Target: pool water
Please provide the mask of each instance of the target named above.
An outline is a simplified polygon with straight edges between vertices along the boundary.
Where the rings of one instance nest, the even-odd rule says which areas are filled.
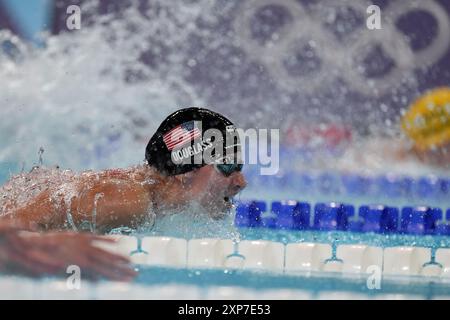
[[[367,282],[370,275],[363,272],[350,274],[343,272],[314,269],[308,271],[288,272],[263,267],[259,269],[227,267],[200,268],[184,264],[172,265],[140,263],[135,260],[136,267],[139,271],[139,275],[132,284],[117,284],[105,282],[87,284],[91,289],[78,294],[77,298],[87,298],[100,299],[112,297],[119,298],[146,298],[153,297],[144,289],[167,288],[167,298],[188,298],[194,296],[201,298],[247,298],[251,299],[266,298],[309,299],[375,299],[408,298],[429,299],[450,297],[450,278],[432,275],[425,276],[418,274],[383,275],[380,288],[376,289],[369,289]],[[221,220],[214,220],[196,211],[159,217],[151,228],[135,230],[120,228],[113,230],[112,234],[140,239],[135,249],[152,255],[142,244],[143,239],[150,238],[183,239],[187,241],[199,239],[231,240],[236,246],[240,243],[257,243],[282,244],[284,248],[290,244],[305,243],[317,245],[323,244],[329,247],[330,251],[327,260],[340,260],[337,248],[348,245],[362,245],[371,248],[426,248],[429,256],[421,263],[436,265],[436,250],[450,248],[450,237],[446,236],[364,233],[355,233],[347,231],[281,230],[266,228],[236,228],[234,221],[234,211]],[[70,298],[74,294],[54,288],[62,285],[61,279],[51,279],[35,281],[21,278],[16,278],[27,288],[36,288],[24,290],[22,298],[49,297],[58,292]],[[300,199],[299,195],[292,190],[276,188],[266,190],[254,185],[237,197],[239,202],[245,199],[264,199],[268,201],[286,199]],[[334,198],[328,195],[309,192],[300,198],[313,203],[330,199],[360,204],[366,203],[371,199],[367,197],[359,198],[341,194]],[[386,199],[384,203],[390,205],[406,204],[405,199]],[[12,165],[5,165],[1,167],[4,176],[17,169]],[[0,277],[0,286],[4,287],[13,280],[7,277]],[[37,289],[43,286],[48,291],[43,295],[36,294]],[[446,209],[446,201],[439,201],[440,208]],[[114,289],[104,291],[105,285]],[[129,249],[129,255],[136,251]]]
[[[134,230],[127,228],[119,228],[112,231],[115,236],[138,239],[137,244],[130,247],[124,253],[130,255],[140,273],[132,284],[117,284],[105,282],[87,284],[90,289],[78,294],[77,298],[101,299],[106,298],[152,298],[148,290],[166,288],[167,298],[189,298],[195,296],[199,298],[246,298],[250,299],[269,298],[304,299],[374,299],[409,298],[428,299],[450,297],[450,278],[433,273],[424,275],[422,271],[393,274],[383,273],[379,288],[370,290],[367,283],[370,275],[364,272],[348,273],[325,268],[327,264],[340,261],[339,248],[356,245],[382,250],[389,248],[425,248],[426,253],[410,253],[411,262],[403,263],[407,267],[414,264],[413,259],[419,259],[423,265],[439,266],[440,270],[450,270],[450,266],[440,264],[440,255],[436,261],[436,252],[450,247],[450,236],[366,233],[345,231],[285,230],[266,228],[238,228],[235,224],[234,210],[223,219],[215,220],[194,210],[189,212],[158,217],[154,225]],[[184,239],[188,252],[190,240],[203,239],[208,247],[208,242],[233,241],[235,248],[232,254],[243,255],[238,248],[243,243],[250,245],[257,244],[252,250],[265,250],[269,255],[275,252],[271,245],[283,246],[283,267],[275,268],[261,259],[259,268],[230,266],[197,267],[185,262],[172,263],[162,258],[156,263],[141,262],[139,254],[152,255],[152,251],[143,241],[151,239]],[[356,196],[345,192],[326,192],[316,186],[300,194],[302,185],[280,185],[280,179],[270,178],[269,188],[265,188],[250,176],[250,187],[235,198],[237,204],[247,199],[264,199],[268,204],[272,201],[291,199],[307,201],[312,204],[322,201],[341,201],[358,206],[380,198],[373,195]],[[311,268],[306,271],[289,272],[287,265],[288,246],[300,243],[316,246],[325,245],[329,250],[321,267]],[[61,279],[33,280],[18,278],[25,288],[20,298],[50,297],[57,292],[69,298],[74,294],[57,288],[63,287]],[[382,197],[383,205],[398,206],[408,204],[408,198]],[[5,164],[0,167],[3,180],[19,170],[15,164]],[[445,211],[448,204],[445,198],[430,198],[430,202]],[[0,277],[0,287],[5,288],[12,280],[7,277]],[[35,294],[41,287],[46,288],[43,295]],[[315,251],[310,258],[314,260],[319,251]],[[219,249],[213,256],[222,254]]]
[[[0,92],[3,122],[0,128],[0,185],[12,174],[29,170],[39,162],[37,151],[44,147],[43,162],[49,166],[57,165],[75,170],[98,169],[131,166],[142,160],[145,143],[164,118],[179,106],[210,105],[239,122],[239,126],[281,128],[294,124],[304,128],[351,122],[356,139],[343,148],[300,150],[280,150],[280,173],[275,177],[261,177],[246,168],[250,186],[238,196],[236,200],[260,200],[266,203],[283,200],[296,200],[313,204],[332,201],[354,205],[380,204],[396,207],[424,205],[446,211],[450,206],[449,190],[438,190],[435,176],[448,182],[445,172],[426,167],[415,160],[391,161],[377,137],[377,131],[389,145],[398,134],[396,112],[407,107],[410,99],[423,93],[418,85],[428,80],[417,77],[429,68],[420,63],[412,66],[392,85],[391,72],[377,79],[375,88],[371,80],[353,76],[343,80],[320,70],[317,77],[294,78],[261,57],[285,58],[290,45],[288,40],[273,54],[261,55],[262,47],[251,45],[254,40],[266,40],[263,33],[254,39],[240,39],[246,32],[244,25],[254,28],[267,14],[256,15],[245,24],[244,18],[261,4],[256,1],[246,1],[256,6],[251,10],[241,10],[240,3],[203,0],[199,1],[158,1],[141,15],[139,1],[117,13],[100,15],[95,1],[88,1],[82,12],[87,25],[77,31],[42,37],[43,48],[36,49],[2,31],[0,37],[16,47],[17,53],[10,56],[0,53]],[[68,291],[64,279],[35,280],[18,277],[0,276],[0,298],[9,298],[14,294],[21,298],[187,298],[196,299],[219,298],[285,298],[289,299],[356,298],[412,298],[427,299],[449,297],[450,237],[425,235],[358,233],[338,231],[292,231],[263,228],[237,228],[232,214],[221,220],[214,220],[197,212],[188,212],[158,218],[154,226],[131,230],[127,228],[116,229],[113,233],[121,239],[110,250],[129,255],[141,272],[131,285],[104,281],[97,283],[85,282],[79,292]],[[308,37],[323,39],[323,28],[297,28],[284,28],[289,38]],[[381,289],[369,289],[366,268],[372,263],[383,269]],[[350,75],[339,70],[345,63],[338,58],[352,56],[356,52],[346,52],[326,62],[337,75]],[[320,5],[310,12],[314,21],[341,16]],[[282,1],[281,8],[296,13],[304,6],[297,1]],[[276,24],[285,21],[274,10],[274,26],[262,24],[260,30],[272,30],[278,39]],[[329,44],[315,58],[322,60],[321,53],[337,52],[333,41],[325,41]],[[227,259],[239,256],[244,266],[226,265]],[[385,102],[377,99],[384,87],[390,92]],[[341,178],[350,173],[350,188]],[[308,86],[315,81],[318,89],[311,93]],[[446,72],[446,67],[434,65],[431,69]],[[302,24],[310,18],[293,19]],[[393,179],[385,168],[395,170]],[[396,32],[399,42],[406,35]],[[342,272],[346,268],[358,270],[351,273]],[[295,265],[295,257],[302,261],[302,265]],[[343,26],[336,20],[332,24]],[[375,137],[367,137],[373,131]]]
[[[159,285],[171,283],[194,285],[204,287],[225,286],[246,288],[255,291],[260,290],[299,290],[308,295],[313,299],[325,294],[340,293],[343,297],[352,295],[370,298],[379,298],[388,295],[394,295],[415,296],[424,299],[429,299],[441,296],[450,296],[449,282],[443,283],[431,281],[424,281],[419,278],[410,278],[405,284],[405,279],[391,280],[385,279],[379,290],[371,290],[367,288],[367,281],[365,277],[360,278],[338,277],[332,273],[326,273],[290,276],[286,275],[275,275],[271,273],[258,273],[246,271],[238,271],[198,270],[182,270],[163,268],[143,268],[137,282],[152,285]],[[257,292],[253,297],[258,298]]]

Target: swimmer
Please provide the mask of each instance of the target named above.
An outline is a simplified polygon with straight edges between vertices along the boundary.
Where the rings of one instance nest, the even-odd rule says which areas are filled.
[[[369,139],[363,139],[357,144],[358,148],[348,148],[345,156],[338,160],[336,167],[347,171],[350,163],[371,170],[380,170],[385,172],[386,168],[407,172],[423,170],[418,164],[422,164],[426,167],[432,167],[436,170],[445,170],[450,168],[450,88],[443,87],[432,90],[415,100],[403,116],[399,125],[400,135],[384,137],[373,137]],[[347,161],[354,158],[354,161]]]
[[[450,164],[450,87],[442,87],[430,91],[415,101],[402,119],[402,129],[411,140],[413,144],[411,151],[423,162],[429,164],[447,168]]]
[[[106,232],[119,227],[135,228],[150,221],[156,216],[169,212],[180,212],[194,203],[215,218],[221,217],[232,208],[232,198],[247,185],[241,170],[239,137],[233,139],[234,143],[230,145],[224,144],[225,139],[212,142],[204,140],[204,132],[210,129],[215,129],[225,137],[230,134],[234,127],[230,120],[219,114],[204,108],[186,108],[174,112],[165,119],[150,140],[146,148],[144,164],[122,169],[111,169],[98,172],[88,171],[76,174],[68,170],[36,168],[29,173],[12,177],[0,190],[0,220],[13,220],[23,226],[43,230],[62,229],[67,228],[80,231]],[[197,157],[199,152],[211,146],[221,157],[215,157],[217,161],[213,163]],[[193,122],[202,124],[200,128],[192,126]],[[185,159],[181,164],[177,161],[180,157]],[[201,141],[200,146],[194,147],[196,142]]]
[[[19,274],[30,276],[57,275],[67,276],[66,271],[69,265],[78,265],[83,273],[83,277],[91,278],[104,277],[118,281],[131,281],[137,273],[130,267],[128,258],[105,251],[97,247],[96,243],[106,243],[112,241],[107,238],[86,233],[64,232],[51,232],[43,234],[35,232],[25,231],[13,221],[2,221],[0,225],[0,272]]]

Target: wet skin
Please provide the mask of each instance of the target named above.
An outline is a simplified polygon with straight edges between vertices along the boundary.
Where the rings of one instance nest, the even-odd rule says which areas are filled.
[[[220,173],[211,165],[180,175],[169,177],[163,176],[150,167],[146,165],[124,169],[115,169],[98,172],[86,172],[80,175],[72,182],[76,191],[70,202],[66,203],[64,194],[55,194],[54,190],[45,190],[24,206],[17,208],[12,208],[2,215],[0,221],[4,219],[11,219],[28,228],[37,228],[45,230],[54,229],[61,229],[67,227],[67,211],[71,216],[76,227],[83,221],[92,221],[95,214],[96,230],[102,232],[121,226],[135,227],[143,223],[150,214],[158,214],[165,210],[180,210],[187,206],[193,201],[197,202],[214,217],[220,217],[220,213],[228,210],[231,206],[231,198],[241,191],[246,185],[245,179],[241,172],[235,172],[227,177]]]
[[[62,229],[67,227],[67,210],[69,210],[76,226],[84,220],[92,221],[94,209],[97,231],[104,231],[121,226],[135,226],[143,222],[150,212],[157,215],[164,210],[180,210],[194,200],[200,204],[214,217],[221,217],[216,213],[230,210],[232,197],[245,188],[246,182],[241,172],[235,172],[227,177],[217,171],[213,166],[209,165],[189,173],[172,177],[164,177],[148,166],[144,166],[127,169],[117,169],[100,172],[86,172],[73,181],[77,192],[68,205],[64,200],[65,194],[59,194],[56,198],[53,190],[44,191],[22,207],[9,209],[0,219],[0,272],[12,272],[34,276],[51,274],[64,275],[68,265],[78,265],[85,275],[92,277],[100,276],[122,281],[129,281],[137,274],[130,267],[128,258],[105,251],[96,246],[95,242],[110,242],[107,238],[85,233],[65,232],[55,232],[39,233],[34,230]]]
[[[130,281],[138,274],[131,268],[129,259],[103,250],[96,246],[96,242],[105,243],[111,242],[111,239],[90,234],[69,232],[52,232],[41,234],[36,232],[26,231],[16,223],[3,221],[0,225],[0,272],[19,274],[30,276],[38,276],[57,275],[67,277],[66,270],[69,265],[77,265],[81,270],[83,278],[93,279],[103,277],[118,281]]]

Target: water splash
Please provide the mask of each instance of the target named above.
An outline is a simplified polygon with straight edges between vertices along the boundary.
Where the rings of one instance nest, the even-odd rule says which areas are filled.
[[[0,215],[6,214],[15,208],[19,208],[29,203],[33,199],[46,190],[51,190],[53,198],[56,204],[60,204],[59,198],[62,197],[65,203],[70,207],[70,202],[73,196],[77,195],[75,188],[74,181],[76,177],[76,173],[70,170],[62,170],[55,168],[35,167],[29,172],[25,173],[21,173],[12,177],[7,183],[0,187]]]
[[[44,48],[34,49],[6,31],[0,32],[0,42],[9,44],[10,50],[0,55],[0,99],[3,117],[9,121],[0,124],[0,162],[29,162],[38,146],[46,148],[46,162],[76,169],[93,169],[134,164],[143,159],[145,144],[160,122],[167,114],[182,106],[208,105],[238,120],[240,126],[280,128],[284,132],[294,125],[337,123],[346,123],[357,131],[390,137],[399,135],[398,120],[400,107],[406,107],[412,98],[419,94],[417,79],[411,70],[402,74],[397,86],[389,86],[387,97],[368,98],[354,92],[340,80],[340,76],[352,76],[349,72],[336,72],[348,58],[334,55],[338,41],[371,40],[371,36],[360,30],[364,28],[365,6],[347,1],[348,8],[329,2],[307,2],[290,0],[261,2],[255,1],[238,2],[199,0],[142,0],[118,2],[119,10],[99,14],[103,1],[82,1],[83,23],[81,30],[63,32],[56,36],[42,35]],[[329,53],[333,56],[327,62],[330,67],[320,71],[320,88],[311,93],[303,85],[291,76],[278,76],[270,73],[269,67],[260,61],[261,50],[249,50],[243,35],[253,36],[255,45],[268,40],[274,45],[279,44],[287,51],[274,57],[295,59],[282,74],[301,68]],[[321,52],[298,52],[286,45],[291,36],[300,41],[310,37],[309,45],[317,48],[324,33],[333,41],[323,41],[325,46]],[[408,36],[397,30],[395,36],[388,36],[389,41],[404,42]],[[314,28],[295,28],[296,24],[314,19]],[[377,73],[387,62],[372,59]],[[370,82],[357,77],[349,82],[370,86]],[[376,169],[384,167],[386,162],[381,159],[372,166]],[[344,156],[343,167],[355,167],[353,159],[348,165]],[[293,22],[292,15],[306,17]],[[288,85],[291,80],[295,82],[295,91]],[[340,46],[340,53],[351,49]],[[359,152],[359,145],[352,148]],[[321,153],[315,160],[323,158]]]
[[[0,31],[0,38],[13,44],[16,52],[13,56],[0,52],[0,99],[3,121],[0,127],[0,161],[24,161],[29,165],[37,146],[45,147],[47,163],[75,169],[91,168],[95,169],[114,166],[124,166],[137,163],[143,159],[145,145],[151,135],[166,115],[180,106],[201,105],[201,101],[190,85],[179,77],[177,64],[181,63],[176,55],[161,53],[161,57],[170,60],[170,64],[159,64],[157,68],[150,68],[141,61],[144,53],[161,50],[164,45],[180,45],[188,33],[178,26],[196,18],[200,12],[185,10],[177,13],[178,20],[158,15],[157,23],[152,19],[156,12],[148,11],[149,18],[144,18],[133,5],[122,13],[123,19],[114,19],[114,15],[97,16],[94,23],[76,32],[61,34],[57,36],[42,35],[46,46],[41,49],[31,47],[5,31]]]
[[[96,14],[99,1],[89,1],[83,4],[83,16],[88,17],[81,30],[53,35],[42,34],[44,47],[39,49],[31,47],[7,31],[0,31],[0,43],[10,48],[0,54],[0,98],[2,121],[0,128],[0,162],[8,162],[33,164],[38,146],[45,148],[46,163],[76,170],[126,166],[137,163],[144,158],[144,149],[148,139],[166,115],[182,106],[214,104],[213,108],[235,115],[241,125],[248,124],[261,127],[279,127],[283,130],[296,123],[349,122],[370,132],[380,131],[382,135],[398,135],[398,127],[379,125],[381,119],[389,118],[394,123],[398,115],[388,111],[385,104],[353,96],[339,80],[325,79],[332,84],[309,96],[300,86],[294,93],[282,89],[284,80],[270,75],[264,65],[248,56],[236,42],[236,36],[241,30],[233,30],[231,20],[239,11],[239,5],[228,1],[192,0],[152,1],[152,6],[144,10],[134,1],[119,13]],[[23,175],[18,175],[0,193],[3,197],[15,187],[21,204],[41,190]],[[406,107],[410,96],[418,94],[416,79],[408,73],[405,80],[406,88],[392,88],[392,101]],[[381,154],[377,146],[367,158],[372,163],[365,163],[361,160],[353,161],[354,157],[344,157],[338,169],[361,167],[385,169],[387,163],[383,157],[373,158],[371,154]],[[74,173],[66,170],[61,177],[54,180],[62,183],[61,192],[70,195],[68,184]],[[184,227],[186,219],[196,220],[198,216],[174,215],[171,223]],[[230,229],[225,230],[211,222],[206,229],[208,234],[230,234]],[[331,25],[335,24],[336,17],[320,6],[315,9],[323,13],[323,18]],[[37,181],[56,174],[51,168],[41,174]],[[351,150],[360,155],[359,144]],[[418,168],[413,162],[409,170],[413,171]],[[330,62],[339,65],[342,61],[336,59]],[[300,65],[296,59],[291,66]],[[304,53],[309,57],[311,49]],[[252,54],[261,56],[259,51]]]
[[[234,239],[239,238],[239,232],[234,225],[234,213],[230,212],[222,217],[221,219],[212,219],[211,216],[203,210],[198,203],[191,202],[188,207],[179,212],[172,211],[157,217],[155,224],[151,230],[141,230],[142,233],[155,236],[160,236],[162,235],[182,238],[186,239],[205,238],[211,237],[216,238]]]

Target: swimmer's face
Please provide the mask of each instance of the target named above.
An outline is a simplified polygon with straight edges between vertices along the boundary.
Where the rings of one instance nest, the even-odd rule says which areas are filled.
[[[212,165],[207,165],[193,172],[190,181],[190,190],[194,199],[200,203],[212,216],[221,215],[232,207],[231,199],[239,192],[246,187],[247,183],[243,175],[240,171],[234,171],[231,175],[227,176],[220,172]]]

